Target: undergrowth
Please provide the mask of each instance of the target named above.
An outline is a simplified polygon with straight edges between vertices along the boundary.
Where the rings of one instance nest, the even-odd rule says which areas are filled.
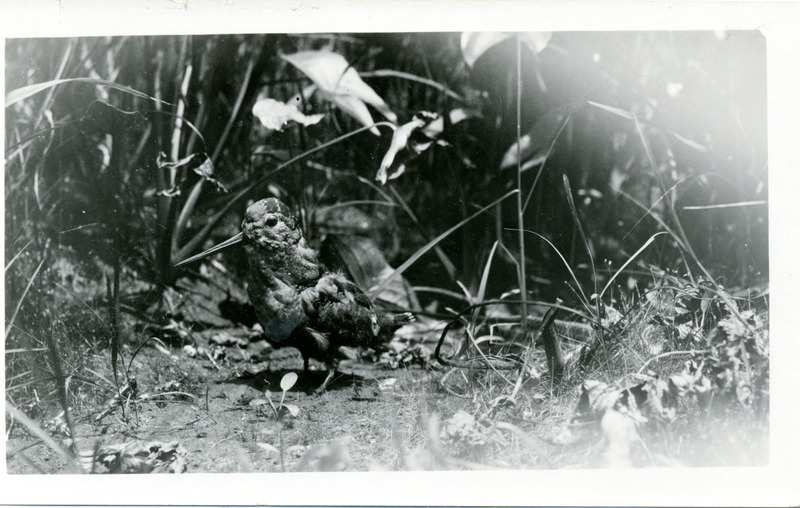
[[[21,444],[6,457],[36,471],[185,471],[187,451],[179,442],[146,441],[149,428],[187,431],[199,422],[210,427],[184,439],[212,440],[226,462],[207,451],[207,463],[244,471],[704,466],[757,465],[768,461],[769,373],[769,284],[763,39],[757,34],[591,33],[468,33],[460,34],[288,34],[7,40],[6,46],[6,361],[7,441]],[[247,202],[269,196],[286,201],[325,262],[351,277],[378,306],[415,313],[417,324],[403,329],[386,349],[363,352],[384,373],[368,381],[360,378],[317,399],[303,397],[309,380],[288,383],[297,361],[267,349],[243,287],[244,255],[236,252],[190,268],[175,267],[211,242],[236,233]],[[59,460],[51,469],[26,457],[27,449],[50,450]],[[106,442],[131,435],[137,442]]]

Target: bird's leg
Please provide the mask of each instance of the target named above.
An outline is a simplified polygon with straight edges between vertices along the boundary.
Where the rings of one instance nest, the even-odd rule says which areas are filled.
[[[326,388],[332,379],[336,372],[338,367],[339,361],[335,360],[333,363],[328,365],[328,369],[327,376],[321,386],[314,391],[314,395],[319,395],[324,392]]]
[[[314,395],[319,395],[324,392],[328,384],[329,384],[333,377],[335,373],[335,369],[329,369],[326,378],[320,387],[318,388],[314,391]]]

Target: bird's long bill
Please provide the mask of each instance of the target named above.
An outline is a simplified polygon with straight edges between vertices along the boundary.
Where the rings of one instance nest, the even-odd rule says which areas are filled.
[[[242,233],[240,233],[215,246],[210,248],[205,251],[190,257],[176,264],[175,268],[183,266],[203,258],[220,251],[239,244],[242,243],[244,238]]]

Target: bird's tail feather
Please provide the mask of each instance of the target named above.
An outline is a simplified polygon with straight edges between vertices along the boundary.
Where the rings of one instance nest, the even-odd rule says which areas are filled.
[[[320,350],[323,351],[327,350],[329,346],[329,340],[326,334],[310,328],[308,330],[310,335],[313,339]]]

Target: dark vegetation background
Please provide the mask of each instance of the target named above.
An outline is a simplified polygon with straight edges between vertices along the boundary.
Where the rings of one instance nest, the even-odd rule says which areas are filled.
[[[513,36],[493,45],[470,66],[465,61],[460,34],[215,35],[5,40],[6,91],[56,79],[83,78],[112,81],[139,92],[140,96],[93,82],[66,82],[6,106],[5,235],[6,397],[19,407],[44,414],[42,399],[53,401],[58,368],[85,378],[90,357],[74,351],[101,352],[116,342],[140,344],[146,327],[166,324],[172,316],[163,293],[183,274],[171,265],[236,232],[247,202],[275,194],[298,211],[310,233],[327,227],[315,211],[350,201],[375,220],[371,227],[390,265],[399,266],[433,238],[519,186],[526,205],[522,214],[523,227],[549,239],[554,246],[529,233],[520,244],[518,204],[510,198],[465,224],[416,261],[404,274],[417,291],[421,306],[461,308],[459,283],[476,295],[494,241],[502,243],[487,280],[486,299],[519,289],[524,276],[530,301],[564,300],[567,307],[581,307],[567,264],[589,295],[601,286],[656,232],[666,230],[617,277],[605,303],[620,309],[654,284],[653,266],[698,284],[712,275],[714,287],[736,290],[767,286],[769,274],[765,40],[757,32],[653,32],[605,33],[559,32],[538,52],[519,46]],[[392,138],[385,126],[380,137],[364,131],[276,171],[281,163],[363,126],[318,95],[302,97],[301,111],[327,114],[319,124],[267,132],[250,111],[260,93],[283,102],[302,92],[310,80],[279,55],[325,48],[341,54],[398,116],[398,126],[423,109],[445,117],[442,141],[407,162],[406,172],[382,187],[373,180]],[[244,253],[233,251],[224,258],[235,273],[244,274]],[[528,136],[518,167],[514,147],[519,135]],[[452,122],[448,114],[457,108],[470,112],[468,119]],[[569,207],[563,177],[568,177],[577,215]],[[518,68],[522,94],[518,133],[517,116]],[[575,223],[582,224],[595,267]],[[67,360],[61,368],[53,364],[53,350]],[[517,268],[523,246],[525,271]],[[206,179],[211,174],[228,192]]]

